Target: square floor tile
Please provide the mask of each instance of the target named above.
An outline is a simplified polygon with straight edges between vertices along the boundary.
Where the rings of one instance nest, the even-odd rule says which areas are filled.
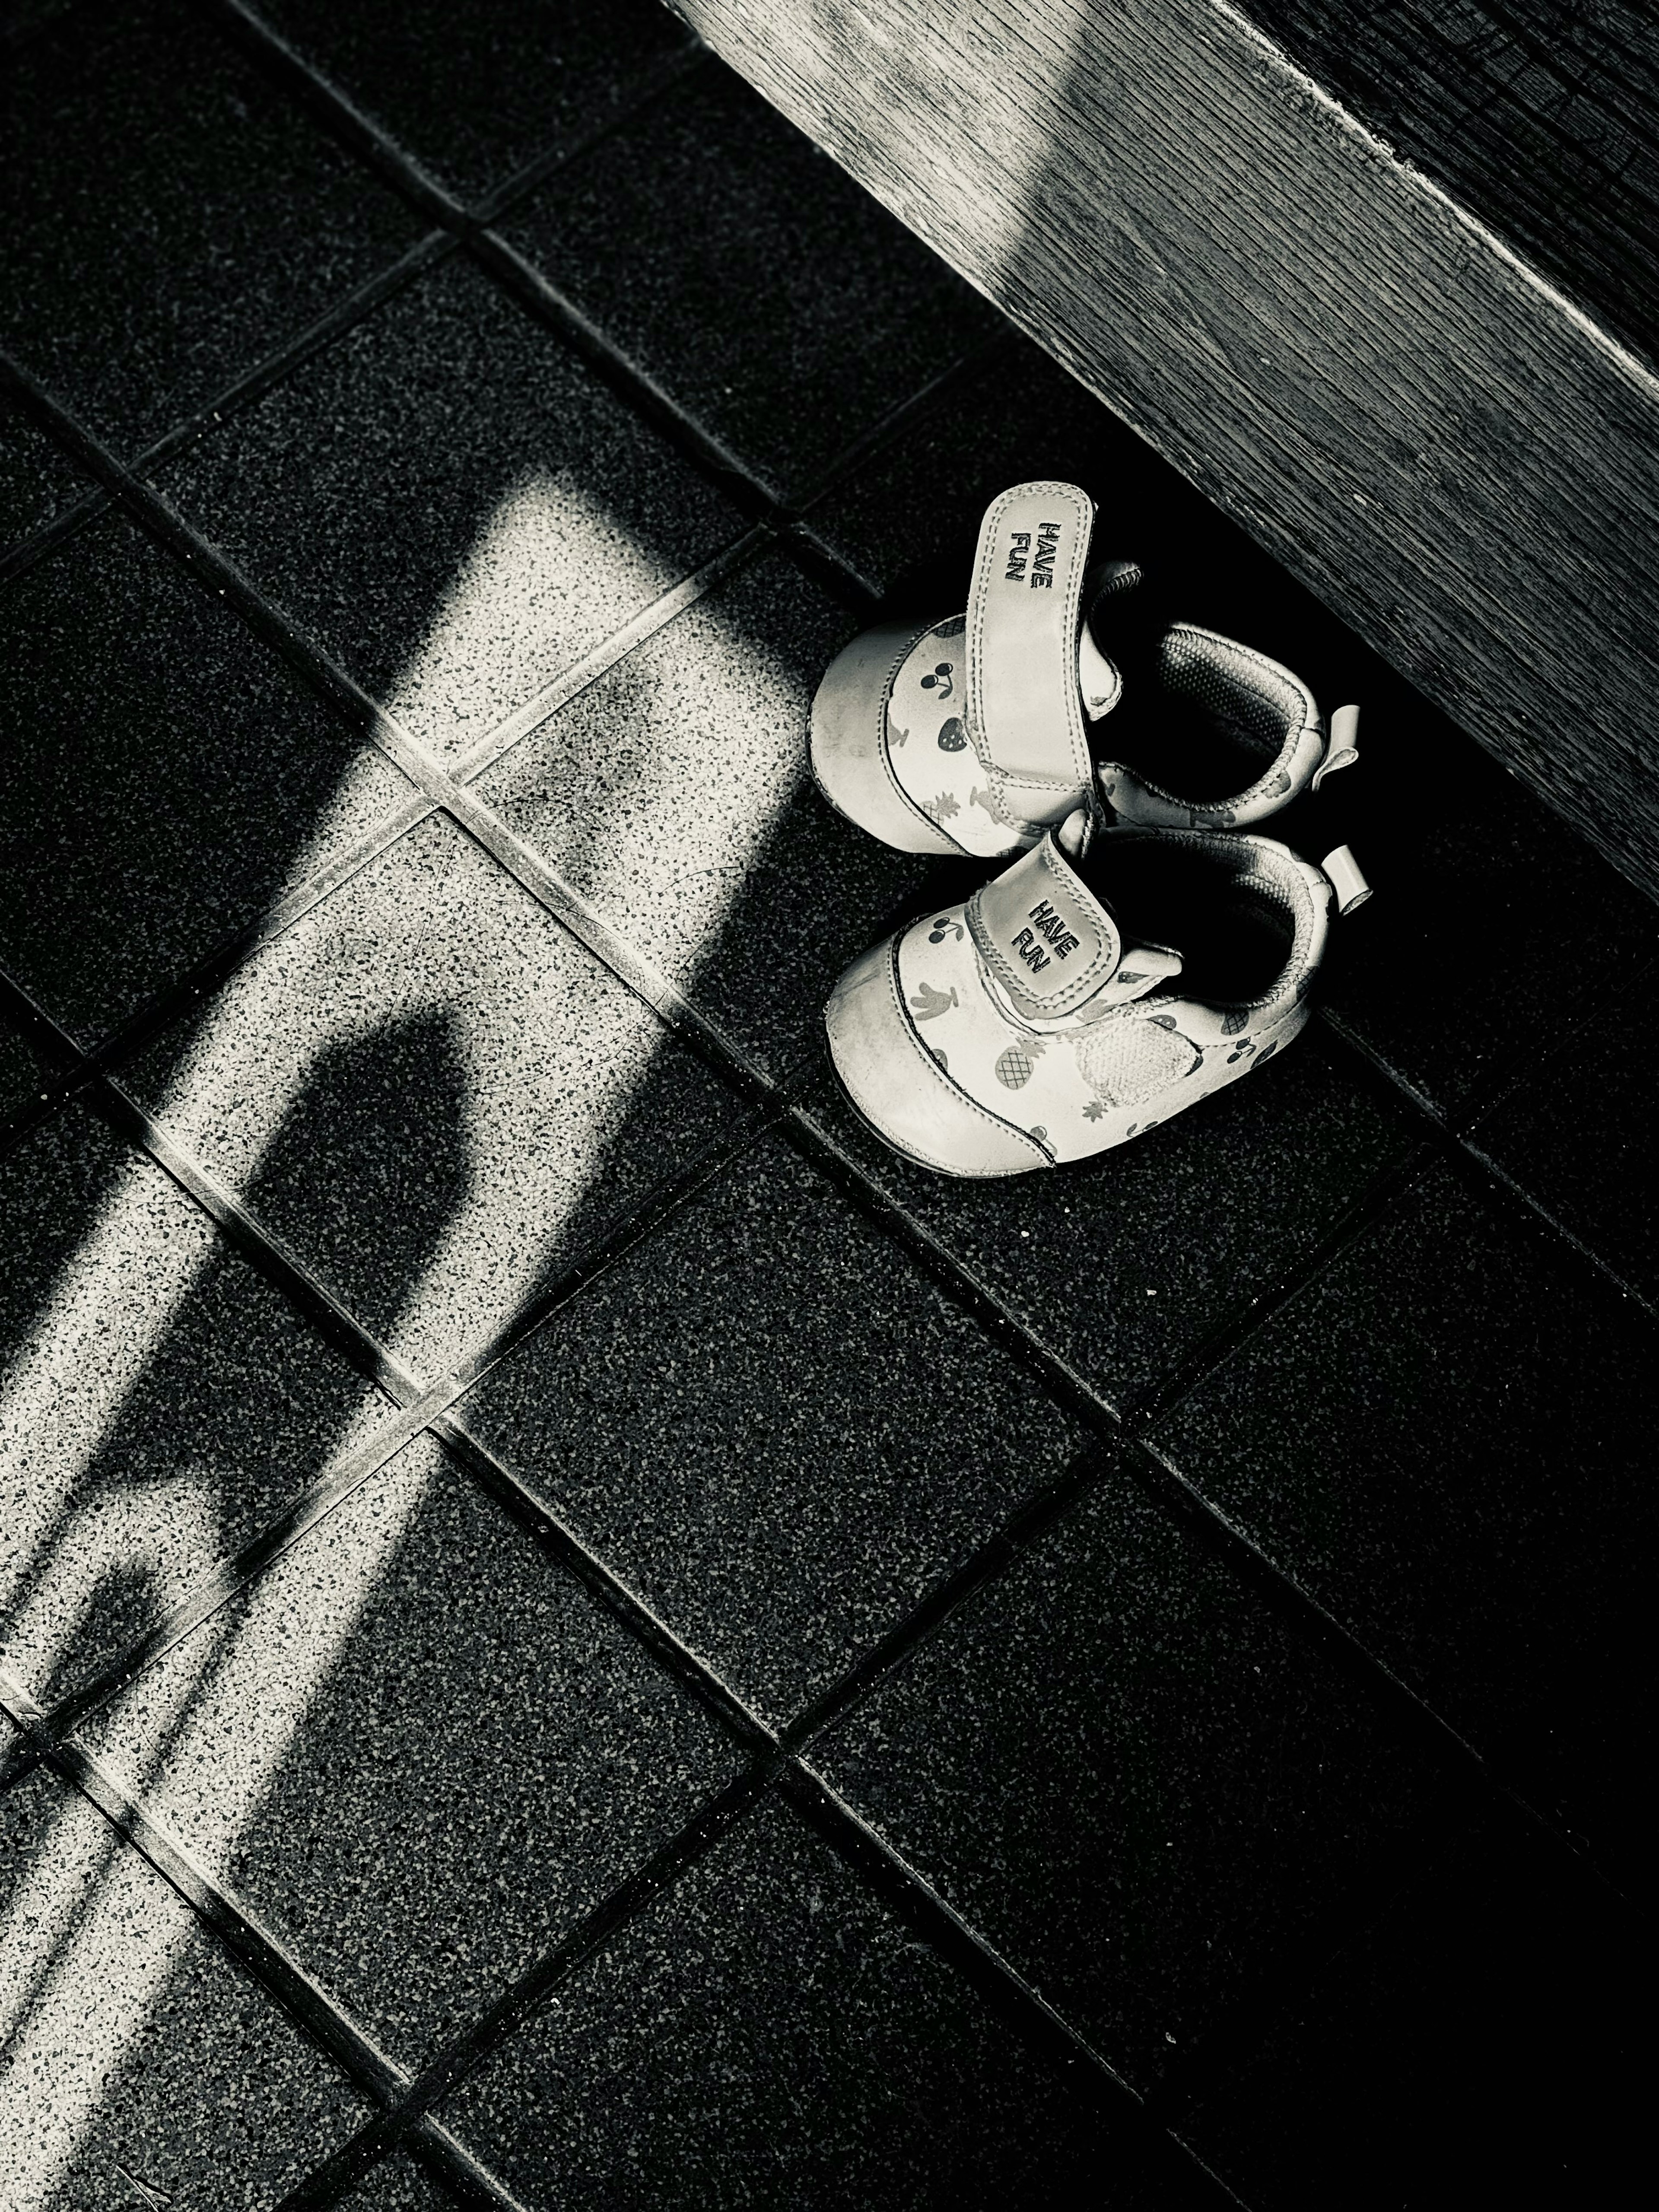
[[[565,346],[468,264],[454,259],[406,289],[246,412],[160,472],[161,489],[416,736],[448,757],[463,751],[744,528],[741,515],[586,370]]]
[[[200,2208],[202,2212],[270,2212],[293,2186],[372,2116],[343,2077],[204,1931],[180,1899],[83,1801],[40,1772],[0,1799],[0,2004],[12,2031],[0,2059],[0,2198],[16,2212],[134,2212],[139,2205]]]
[[[28,536],[79,501],[94,494],[96,489],[40,431],[9,401],[0,396],[0,553]]]
[[[462,1407],[469,1428],[521,1474],[742,1695],[780,1721],[827,1686],[1037,1487],[1060,1474],[1083,1439],[1011,1359],[915,1272],[890,1244],[781,1146],[769,1142],[586,1291],[483,1382]]]
[[[927,861],[888,850],[835,814],[812,786],[805,741],[811,700],[824,668],[856,624],[787,562],[775,558],[744,571],[635,650],[478,781],[479,793],[611,922],[775,1075],[805,1053],[821,1053],[822,1008],[839,975],[907,893],[921,901]]]
[[[811,1105],[813,1117],[896,1203],[919,1219],[1052,1350],[1066,1360],[1120,1410],[1145,1397],[1208,1336],[1281,1281],[1386,1168],[1404,1156],[1419,1135],[1411,1118],[1377,1090],[1359,1089],[1310,1031],[1277,1062],[1129,1143],[1077,1167],[984,1182],[947,1177],[907,1162],[875,1138],[826,1076]]]
[[[640,78],[691,43],[683,26],[656,0],[473,0],[461,11],[442,0],[372,0],[343,11],[326,0],[264,0],[261,15],[436,179],[464,198],[475,198],[549,148],[588,131],[633,90]]]
[[[729,1095],[630,993],[445,817],[433,817],[243,967],[192,1025],[161,1041],[131,1073],[131,1082],[166,1124],[234,1187],[397,1356],[430,1376],[488,1341],[604,1230],[716,1136],[736,1110]]]
[[[1604,1018],[1569,1039],[1554,1058],[1542,1061],[1535,1079],[1475,1127],[1474,1141],[1631,1287],[1651,1303],[1659,1302],[1659,1202],[1649,1181],[1652,1135],[1659,1114],[1659,1060],[1646,1029]]]
[[[123,519],[111,515],[78,534],[11,587],[0,633],[0,738],[9,757],[7,808],[0,834],[0,945],[10,972],[88,1045],[412,793],[383,756],[346,729],[237,619]]]
[[[1659,947],[1659,921],[1650,903],[1559,823],[1551,811],[1426,702],[1060,368],[1021,339],[1000,349],[810,513],[812,532],[901,611],[935,619],[963,606],[982,508],[1005,484],[1049,476],[1078,482],[1099,501],[1098,550],[1140,561],[1180,613],[1271,654],[1302,674],[1326,712],[1350,700],[1361,703],[1360,763],[1328,784],[1316,821],[1304,809],[1263,828],[1305,846],[1315,861],[1338,842],[1351,841],[1376,896],[1336,929],[1318,995],[1383,1062],[1443,1112],[1463,1115],[1531,1049],[1540,1008],[1560,998],[1619,990]]]
[[[144,0],[117,9],[78,10],[27,45],[11,64],[9,216],[0,236],[0,292],[11,302],[6,325],[24,362],[97,434],[128,454],[149,443],[309,324],[411,242],[418,227],[396,198],[267,86],[194,9],[177,0]]]
[[[1364,1914],[1446,1819],[1446,1793],[1420,1758],[1400,1744],[1364,1694],[1286,1629],[1238,1578],[1115,1474],[1102,1491],[953,1618],[808,1756],[839,1793],[1139,2088],[1149,2087],[1237,1992]]]
[[[87,1728],[88,1739],[143,1790],[145,1802],[400,2061],[418,2065],[477,2015],[544,1951],[673,1834],[735,1771],[738,1757],[713,1722],[425,1437],[352,1495],[240,1600],[145,1674]]]
[[[1073,2072],[1032,2052],[873,1898],[860,1890],[836,1855],[786,1811],[766,1805],[580,1970],[538,2017],[441,2107],[439,2116],[500,2173],[531,2212],[627,2203],[629,2208],[732,2207],[989,2208],[1091,2203],[1146,2212],[1200,2201],[1163,2162],[1148,2159]]]
[[[800,491],[853,441],[1002,325],[1000,316],[736,76],[712,64],[660,98],[606,143],[603,161],[562,173],[504,228],[506,235],[629,358],[779,494]]]
[[[1158,1444],[1189,1481],[1500,1769],[1611,1857],[1646,1848],[1645,1793],[1632,1754],[1655,1726],[1648,1576],[1656,1517],[1650,1463],[1659,1395],[1647,1326],[1528,1222],[1493,1210],[1439,1167],[1265,1328],[1243,1344],[1157,1432]]]
[[[1650,2070],[1647,2028],[1654,1968],[1652,1935],[1637,1914],[1518,1832],[1514,1837],[1482,1833],[1443,1875],[1405,1897],[1266,2021],[1258,2048],[1215,2080],[1179,2130],[1247,2203],[1267,2212],[1338,2203],[1358,2212],[1397,2212],[1401,2205],[1522,2204],[1568,2211],[1625,2201],[1650,2155]]]
[[[168,1176],[80,1108],[58,1114],[0,1163],[0,1245],[8,1255],[0,1300],[0,1596],[3,1662],[48,1703],[106,1665],[280,1514],[362,1430],[392,1411],[238,1255]]]

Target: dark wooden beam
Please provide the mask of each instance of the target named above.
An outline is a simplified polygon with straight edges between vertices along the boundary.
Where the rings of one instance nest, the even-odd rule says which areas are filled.
[[[1194,0],[675,0],[713,48],[1304,581],[1436,702],[1553,802],[1633,878],[1659,896],[1659,814],[1652,593],[1659,501],[1659,380],[1638,352],[1646,288],[1632,283],[1623,337],[1610,329],[1623,263],[1590,268],[1562,231],[1560,264],[1588,272],[1576,289],[1545,275],[1534,249],[1548,200],[1528,175],[1523,221],[1500,228],[1501,170],[1490,132],[1479,147],[1481,190],[1463,191],[1449,140],[1441,182],[1401,156],[1235,7]],[[1262,0],[1328,82],[1340,22],[1322,0]],[[1562,144],[1601,145],[1582,106]],[[1434,131],[1400,85],[1395,113]],[[1434,763],[1424,762],[1424,805],[1434,805]],[[1534,25],[1547,0],[1516,0]],[[1477,82],[1463,111],[1484,112]],[[1366,64],[1386,89],[1388,63]]]

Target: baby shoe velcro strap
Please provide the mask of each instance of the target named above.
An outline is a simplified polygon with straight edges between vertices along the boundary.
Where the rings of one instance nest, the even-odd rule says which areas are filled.
[[[1010,812],[1045,819],[1047,794],[1087,788],[1091,775],[1079,693],[1079,627],[1094,504],[1075,484],[1039,482],[1012,487],[992,502],[982,520],[968,608],[967,722],[976,750]]]
[[[1041,1018],[1071,1012],[1101,988],[1119,966],[1123,944],[1115,919],[1075,874],[1049,835],[1005,872],[975,894],[965,911],[975,946],[990,975],[1018,1012]]]

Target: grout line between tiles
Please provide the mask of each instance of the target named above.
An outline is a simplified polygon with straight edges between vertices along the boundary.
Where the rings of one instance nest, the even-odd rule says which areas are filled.
[[[116,1771],[78,1743],[56,1741],[35,1701],[6,1674],[0,1671],[0,1711],[33,1746],[40,1760],[76,1791],[179,1897],[216,1941],[312,2042],[323,2051],[371,2104],[396,2110],[410,2085],[410,2075],[383,2052],[360,2025],[250,1913],[204,1870],[191,1853],[126,1788]],[[465,2202],[486,2202],[507,2212],[523,2212],[471,2152],[453,2144],[447,2130],[434,2127],[423,2132],[421,2152]]]
[[[458,783],[471,784],[502,761],[507,754],[637,648],[779,542],[776,532],[763,523],[750,529],[666,592],[507,717],[456,762],[453,772]]]
[[[557,174],[621,129],[684,79],[710,61],[710,50],[688,28],[684,44],[631,84],[595,125],[544,150],[477,199],[465,204],[471,222],[487,227],[510,213]]]
[[[94,489],[76,499],[69,507],[21,538],[12,541],[0,554],[0,590],[24,574],[108,510],[108,495],[100,489]]]
[[[390,2059],[259,1923],[233,1903],[167,1829],[147,1814],[111,1768],[81,1745],[53,1738],[38,1705],[9,1675],[0,1673],[0,1709],[37,1751],[41,1760],[89,1802],[123,1839],[133,1847],[262,1985],[375,2103],[385,2108],[405,2091],[410,2076]]]
[[[275,2212],[316,2212],[331,2205],[429,2116],[431,2108],[611,1938],[697,1863],[757,1806],[779,1761],[757,1759],[696,1812],[681,1829],[544,1954],[471,2026],[427,2063],[399,2102],[369,2122],[283,2200]]]
[[[224,421],[254,404],[309,360],[368,318],[401,291],[459,251],[459,241],[441,228],[426,233],[393,261],[382,267],[300,332],[238,377],[194,412],[179,422],[125,465],[133,477],[144,478],[177,457],[187,447],[214,433]]]
[[[431,1421],[430,1431],[472,1480],[532,1535],[537,1544],[652,1654],[659,1667],[719,1720],[738,1743],[754,1755],[776,1754],[783,1741],[732,1689],[711,1663],[698,1657],[665,1621],[542,1499],[533,1489],[468,1429],[460,1413],[451,1408]]]
[[[582,1250],[543,1294],[441,1376],[426,1383],[393,1358],[301,1262],[160,1126],[112,1085],[103,1085],[95,1100],[117,1131],[159,1164],[258,1271],[370,1382],[385,1392],[394,1411],[385,1427],[332,1467],[232,1558],[222,1564],[89,1680],[52,1709],[46,1718],[53,1731],[64,1735],[234,1597],[418,1435],[429,1429],[495,1495],[544,1536],[544,1547],[568,1555],[574,1542],[539,1503],[458,1423],[446,1419],[457,1401],[563,1304],[629,1253],[747,1153],[768,1124],[752,1113],[692,1158],[680,1175],[659,1186]],[[743,1735],[761,1726],[718,1678],[688,1658],[684,1664],[668,1656],[665,1627],[652,1639],[647,1611],[597,1559],[588,1559],[582,1578],[671,1665],[695,1680],[698,1693]]]
[[[482,807],[469,819],[465,809],[457,803],[460,779],[444,779],[449,787],[441,795],[431,799],[431,805],[441,805],[489,851],[501,865],[508,867],[520,883],[551,912],[603,958],[635,989],[674,1026],[695,1028],[702,1042],[719,1059],[732,1054],[739,1065],[742,1088],[752,1097],[756,1084],[762,1085],[763,1094],[770,1094],[774,1089],[768,1081],[720,1033],[713,1024],[707,1021],[674,986],[668,984],[619,937],[606,931],[605,927],[561,880],[553,871],[545,869],[537,858],[523,847],[498,845],[498,841],[510,835]],[[668,396],[655,393],[654,387],[650,387],[650,397],[675,413],[684,435],[693,434],[703,443],[711,460],[723,473],[732,466],[731,457],[724,455],[723,449],[713,446],[700,428],[678,410]],[[625,363],[601,332],[587,328],[592,344],[607,350],[614,370],[620,362],[628,378],[634,380],[627,388],[637,408],[641,401],[640,373],[630,364]],[[550,319],[556,320],[561,316],[574,314],[574,311],[547,286],[544,295],[545,303],[552,312]],[[501,240],[485,241],[479,256],[489,266],[489,256],[498,246],[503,254],[511,255],[512,250]],[[787,512],[762,487],[758,488],[768,506],[763,511],[771,518]],[[470,755],[468,763],[463,763],[463,774],[467,780],[481,772],[488,761],[471,766]],[[878,1187],[870,1182],[867,1190],[874,1194],[878,1211],[889,1212],[888,1201],[879,1195]],[[399,756],[386,741],[378,724],[374,732],[396,760]],[[994,1307],[999,1302],[981,1285],[978,1285],[976,1294]],[[360,694],[353,704],[360,712],[365,705],[374,713],[373,702]],[[941,1247],[936,1248],[957,1275],[963,1273]],[[610,951],[600,951],[595,938],[610,938]],[[1068,1499],[1055,1505],[1051,1519],[1064,1511]],[[239,9],[218,9],[215,13],[234,13],[240,16],[246,12]],[[432,1425],[441,1430],[445,1424],[445,1416],[439,1414]],[[1212,1510],[1201,1500],[1196,1500],[1199,1509],[1206,1515]],[[996,1566],[988,1566],[982,1581],[1000,1569]],[[843,568],[845,565],[832,553],[825,556]],[[409,759],[398,759],[407,774],[410,771]],[[1264,1562],[1268,1572],[1275,1577],[1280,1571]],[[436,787],[422,781],[422,787],[430,794]],[[500,263],[491,271],[499,277],[503,274]],[[537,274],[526,264],[521,266],[533,278]],[[548,707],[540,718],[544,720],[546,713],[556,712],[556,707]],[[1259,1325],[1263,1316],[1256,1315],[1250,1326]],[[509,850],[514,851],[513,859],[503,858],[503,854]],[[1375,1666],[1378,1663],[1362,1653],[1369,1665]],[[848,1162],[848,1171],[854,1174],[860,1172]],[[1109,1419],[1116,1425],[1116,1417],[1107,1409]],[[751,538],[759,537],[761,532],[750,532]],[[1394,1078],[1397,1088],[1401,1088],[1398,1078]],[[1242,1329],[1240,1335],[1249,1334],[1249,1329]],[[429,808],[422,810],[420,819]],[[659,995],[647,996],[652,991]]]
[[[447,773],[346,675],[264,602],[234,568],[203,543],[153,493],[125,478],[123,488],[147,519],[161,524],[198,564],[227,580],[222,586],[251,620],[281,645],[312,682],[325,690],[430,799],[441,806],[532,896],[668,1024],[697,1044],[744,1096],[753,1100],[778,1097],[775,1085],[740,1048],[590,906],[468,789]],[[958,1288],[968,1287],[981,1320],[988,1310],[1015,1339],[1068,1377],[1114,1425],[1119,1418],[1033,1336],[994,1297],[913,1221],[908,1231],[921,1239]],[[868,1176],[842,1153],[838,1171],[891,1220],[898,1213]],[[806,1116],[793,1109],[783,1128],[796,1127],[817,1146],[826,1141]],[[1379,1680],[1395,1679],[1376,1662]]]
[[[777,1096],[775,1085],[717,1025],[606,923],[467,788],[438,766],[360,687],[260,597],[235,568],[198,538],[153,491],[138,484],[88,439],[95,462],[149,527],[168,538],[188,562],[226,580],[219,586],[257,629],[278,646],[295,665],[366,734],[373,738],[407,775],[465,830],[543,906],[664,1019],[698,1045],[744,1095],[752,1099]],[[882,1211],[889,1204],[849,1159],[841,1168]],[[973,1291],[981,1310],[994,1309],[1018,1337],[1024,1332],[981,1285]],[[937,1249],[939,1262],[956,1270],[942,1247]],[[805,1117],[794,1115],[799,1127],[811,1129]]]

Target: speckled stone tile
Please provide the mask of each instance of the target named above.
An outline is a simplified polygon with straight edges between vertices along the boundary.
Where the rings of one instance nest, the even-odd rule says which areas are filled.
[[[1224,2071],[1181,2128],[1207,2163],[1261,2212],[1339,2203],[1363,2212],[1462,2203],[1523,2204],[1563,2212],[1624,2202],[1650,2158],[1652,1934],[1638,1916],[1521,1837],[1484,1835],[1442,1877],[1401,1901],[1267,2021],[1257,2050]]]
[[[374,2168],[367,2178],[340,2203],[350,2212],[452,2212],[455,2199],[426,2176],[409,2158],[397,2154]]]
[[[770,1141],[537,1333],[463,1402],[467,1425],[518,1471],[744,1697],[779,1720],[826,1687],[1033,1491],[1063,1471],[1081,1438],[1024,1374],[822,1182]]]
[[[744,529],[742,516],[580,366],[566,347],[469,264],[456,258],[405,289],[243,414],[160,471],[161,489],[416,736],[448,757],[465,750]]]
[[[433,817],[241,969],[191,1029],[162,1041],[129,1077],[147,1103],[307,1261],[396,1355],[430,1375],[487,1340],[600,1231],[717,1135],[734,1109],[729,1095],[623,986],[446,817]]]
[[[1380,1172],[1407,1153],[1419,1134],[1406,1110],[1348,1079],[1311,1031],[1273,1064],[1123,1146],[1073,1169],[978,1183],[944,1176],[907,1162],[884,1145],[848,1107],[826,1070],[810,1101],[813,1118],[872,1177],[1120,1410],[1144,1397],[1217,1328],[1235,1319],[1319,1242]]]
[[[392,1411],[247,1265],[157,1166],[124,1147],[82,1108],[55,1116],[0,1163],[0,1662],[49,1700],[109,1662],[314,1481],[360,1427]]]
[[[43,1074],[41,1065],[23,1038],[0,1028],[0,1122],[39,1098]]]
[[[689,35],[665,7],[644,0],[474,0],[461,12],[442,0],[374,0],[343,11],[323,0],[264,0],[262,15],[441,184],[465,198],[475,198],[546,149],[593,128],[650,70],[690,44]]]
[[[179,1896],[84,1802],[42,1773],[0,1798],[0,2008],[15,2028],[0,2057],[0,2199],[20,2212],[133,2212],[140,2204],[201,2208],[201,2212],[270,2212],[292,2187],[372,2115],[329,2062],[202,1929]]]
[[[1445,1790],[1417,1756],[1397,1742],[1364,1694],[1285,1629],[1255,1595],[1117,1474],[1033,1552],[956,1615],[861,1707],[807,1754],[840,1794],[1138,2087],[1148,2088],[1237,1992],[1366,1912],[1376,1882],[1395,1880],[1445,1817]]]
[[[1488,1207],[1439,1167],[1258,1335],[1246,1341],[1158,1431],[1158,1443],[1191,1482],[1494,1764],[1611,1859],[1647,1850],[1645,1793],[1630,1753],[1655,1727],[1647,1566],[1656,1528],[1650,1451],[1659,1407],[1650,1334],[1631,1310],[1527,1223]]]
[[[871,2211],[1097,2203],[1140,2212],[1211,2201],[1184,2187],[1173,2161],[1153,2167],[1071,2074],[1030,2051],[944,1965],[854,1881],[839,1859],[786,1810],[766,1805],[577,1972],[552,2003],[440,2109],[440,2117],[492,2165],[531,2212],[598,2212],[598,2208],[869,2207]]]
[[[633,361],[777,492],[803,489],[854,441],[1000,326],[1001,318],[805,138],[728,70],[712,64],[657,100],[608,141],[603,162],[563,172],[505,227],[506,235]]]
[[[0,554],[96,489],[52,443],[4,397],[0,395]]]
[[[1055,364],[1022,341],[1011,341],[810,513],[810,529],[899,611],[937,617],[963,605],[981,514],[1005,484],[1052,475],[1079,483],[1100,502],[1096,544],[1103,553],[1140,559],[1187,616],[1274,656],[1302,674],[1327,712],[1348,700],[1361,703],[1360,763],[1328,787],[1326,834],[1308,848],[1316,861],[1334,842],[1351,841],[1375,890],[1374,900],[1338,927],[1319,995],[1378,1059],[1443,1112],[1464,1115],[1531,1051],[1540,1008],[1589,993],[1614,997],[1659,947],[1659,919],[1651,905],[1532,795],[1387,665]],[[1279,826],[1294,842],[1322,827],[1291,817]]]
[[[808,711],[819,676],[857,625],[790,564],[780,558],[744,572],[641,646],[478,781],[477,791],[592,903],[772,1073],[820,1046],[823,1005],[843,967],[865,949],[882,918],[909,891],[921,900],[927,862],[890,851],[832,812],[813,788],[805,749]]]
[[[1651,1134],[1659,1118],[1659,1063],[1650,1033],[1641,1024],[1621,1025],[1616,1021],[1601,1021],[1569,1040],[1529,1083],[1475,1127],[1473,1140],[1628,1285],[1650,1301],[1659,1303],[1659,1202],[1650,1180]],[[1644,999],[1654,985],[1651,975],[1638,989]]]
[[[325,1519],[242,1599],[172,1653],[88,1726],[90,1741],[143,1786],[149,1803],[397,2057],[416,2065],[463,2027],[726,1783],[739,1761],[727,1738],[587,1596],[423,1437]]]
[[[181,0],[142,0],[118,9],[79,10],[28,44],[14,62],[9,89],[10,211],[0,238],[0,292],[10,303],[5,328],[25,363],[94,431],[128,454],[146,445],[307,325],[411,243],[418,227],[399,202],[274,91]]]
[[[9,763],[0,843],[0,957],[47,1009],[88,1045],[411,794],[412,788],[380,754],[347,730],[229,613],[120,517],[95,522],[21,578],[8,593],[0,646],[0,733]]]

